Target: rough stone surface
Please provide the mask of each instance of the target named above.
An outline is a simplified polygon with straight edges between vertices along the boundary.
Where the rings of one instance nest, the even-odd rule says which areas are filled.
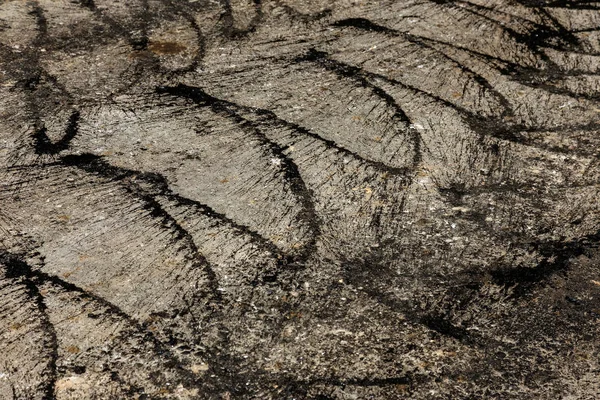
[[[405,1],[297,0],[38,0],[0,2],[0,399],[600,399],[600,96],[600,3],[595,1],[531,0],[409,0]]]

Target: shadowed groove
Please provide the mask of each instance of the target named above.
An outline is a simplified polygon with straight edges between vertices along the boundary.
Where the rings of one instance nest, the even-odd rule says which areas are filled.
[[[153,214],[163,219],[178,232],[180,238],[184,238],[187,243],[193,245],[193,252],[198,255],[200,263],[206,263],[206,259],[200,255],[189,233],[168,214],[156,200],[157,196],[163,196],[180,204],[196,209],[202,214],[213,219],[220,224],[224,224],[250,237],[254,243],[276,254],[281,254],[281,250],[270,241],[247,226],[240,224],[223,214],[216,211],[207,205],[172,192],[165,177],[157,173],[147,173],[114,166],[104,160],[100,157],[92,154],[82,154],[80,155],[69,155],[62,157],[58,164],[78,167],[86,171],[120,183],[132,194],[144,200],[148,205],[149,209],[154,210]],[[135,181],[148,185],[150,190],[144,189]],[[214,283],[214,293],[219,294]],[[211,271],[212,279],[217,279]],[[128,177],[132,180],[125,181]]]
[[[359,68],[332,59],[324,52],[318,51],[314,49],[310,49],[307,55],[296,59],[297,62],[313,62],[341,76],[358,81],[364,87],[368,87],[389,106],[394,110],[394,116],[400,121],[405,123],[407,128],[405,133],[409,136],[414,148],[414,153],[411,166],[409,168],[411,172],[417,169],[422,159],[421,150],[421,138],[419,132],[415,129],[410,129],[411,120],[391,96],[382,89],[363,77]]]
[[[181,361],[167,348],[166,344],[157,339],[155,335],[149,330],[144,328],[140,322],[133,318],[119,307],[105,299],[57,276],[48,274],[39,270],[32,270],[30,273],[33,279],[39,284],[50,284],[64,291],[77,294],[77,295],[90,300],[106,308],[103,314],[107,314],[116,320],[125,320],[134,331],[142,335],[145,339],[152,344],[155,353],[167,358],[171,360],[177,366],[176,370],[185,380],[194,381],[198,379],[188,370],[180,366]]]
[[[358,29],[377,32],[396,37],[400,37],[411,43],[432,51],[445,59],[454,65],[491,93],[494,97],[504,108],[503,114],[508,115],[512,115],[512,110],[510,104],[506,98],[493,87],[487,79],[443,52],[430,45],[428,43],[437,43],[438,41],[424,37],[418,36],[379,25],[365,18],[350,18],[335,22],[332,26],[343,27],[352,27]],[[462,47],[458,47],[451,44],[443,43],[451,47],[463,49]]]
[[[296,165],[285,153],[283,148],[276,143],[266,137],[264,133],[250,121],[243,118],[234,112],[227,104],[198,91],[194,88],[186,88],[178,87],[180,96],[183,90],[187,90],[187,96],[198,104],[203,104],[206,100],[211,108],[215,113],[223,115],[233,121],[254,137],[258,138],[262,146],[266,147],[282,161],[285,181],[290,185],[292,192],[302,206],[303,211],[300,217],[302,222],[307,224],[311,231],[311,236],[308,243],[300,255],[298,256],[299,260],[304,260],[315,251],[315,246],[320,234],[320,226],[319,218],[316,212],[310,189],[308,189]],[[174,93],[173,88],[159,88],[159,93],[163,92]],[[297,260],[293,262],[303,262]]]
[[[412,170],[408,168],[402,168],[392,167],[382,162],[368,159],[352,151],[341,146],[334,141],[324,138],[317,134],[302,126],[279,117],[271,110],[245,106],[226,100],[215,97],[205,92],[202,88],[180,84],[176,86],[161,86],[156,89],[157,93],[162,94],[168,94],[173,96],[187,98],[202,106],[211,107],[213,103],[217,103],[219,107],[225,106],[236,112],[242,112],[254,114],[263,119],[269,124],[275,127],[279,126],[291,129],[299,135],[309,137],[316,140],[324,145],[341,153],[352,157],[361,161],[377,170],[400,176],[407,176],[411,174]]]
[[[57,377],[58,341],[56,331],[54,327],[50,321],[46,312],[47,308],[42,295],[39,290],[35,282],[37,277],[36,273],[25,261],[14,255],[2,251],[0,254],[0,263],[6,267],[6,277],[14,279],[20,279],[28,294],[35,304],[43,319],[40,323],[43,328],[44,332],[50,339],[52,346],[50,354],[50,374],[45,385],[44,395],[44,399],[51,400],[55,399],[55,388]]]
[[[263,19],[262,0],[252,0],[252,2],[256,12],[249,23],[247,29],[240,29],[236,28],[231,4],[231,0],[219,0],[224,10],[221,19],[223,22],[223,31],[224,35],[232,39],[240,39],[245,37],[254,32]]]
[[[80,115],[79,111],[74,111],[70,117],[63,137],[57,142],[53,144],[47,135],[47,131],[45,127],[39,129],[34,133],[35,145],[35,151],[38,155],[47,154],[54,155],[69,148],[70,142],[76,137],[78,130],[78,126]]]

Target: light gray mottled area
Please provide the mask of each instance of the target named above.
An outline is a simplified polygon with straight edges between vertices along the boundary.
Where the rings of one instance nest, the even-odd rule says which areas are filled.
[[[594,1],[530,0],[409,1],[197,0],[66,0],[0,1],[0,399],[477,399],[600,399],[600,96],[600,3]]]

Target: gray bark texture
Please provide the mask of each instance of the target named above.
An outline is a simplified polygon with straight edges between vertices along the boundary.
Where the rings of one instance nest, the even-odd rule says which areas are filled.
[[[600,392],[600,2],[553,0],[187,0],[0,0],[0,399],[599,399]]]

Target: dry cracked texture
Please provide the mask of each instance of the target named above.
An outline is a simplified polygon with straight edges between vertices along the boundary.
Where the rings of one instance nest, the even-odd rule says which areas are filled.
[[[600,3],[595,1],[531,0],[306,1],[302,0],[79,0],[0,1],[0,399],[595,399],[600,397],[600,185]]]

